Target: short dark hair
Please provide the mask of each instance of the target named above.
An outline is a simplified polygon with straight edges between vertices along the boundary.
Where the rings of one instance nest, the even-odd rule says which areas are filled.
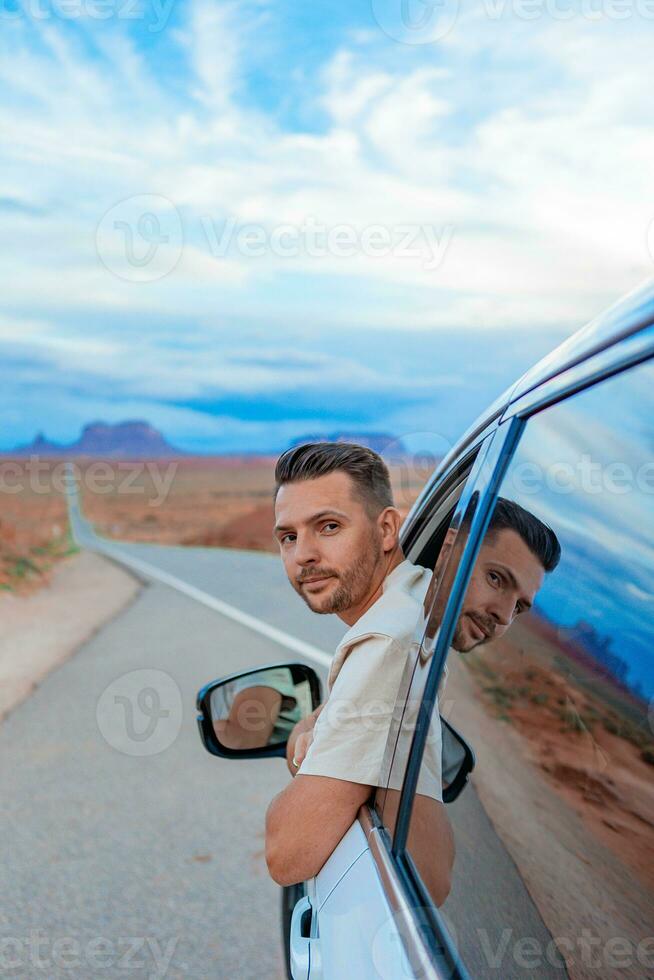
[[[537,557],[546,572],[552,572],[558,564],[561,556],[561,548],[557,537],[552,529],[533,514],[515,502],[499,496],[488,526],[487,534],[495,534],[502,530],[509,529],[518,533],[531,552]]]
[[[380,455],[365,446],[344,442],[315,442],[293,447],[282,454],[276,463],[274,499],[282,485],[317,478],[338,471],[347,472],[354,484],[354,492],[362,502],[369,516],[375,517],[385,508],[393,505],[393,498],[388,468]]]

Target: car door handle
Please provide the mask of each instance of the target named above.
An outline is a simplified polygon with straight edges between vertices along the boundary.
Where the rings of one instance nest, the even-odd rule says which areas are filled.
[[[292,914],[290,930],[290,963],[293,980],[321,980],[322,974],[319,939],[310,937],[312,909],[309,898],[305,895],[296,904]]]

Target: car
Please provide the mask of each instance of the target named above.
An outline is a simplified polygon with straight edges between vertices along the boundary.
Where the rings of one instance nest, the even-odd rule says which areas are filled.
[[[382,781],[315,879],[282,890],[282,922],[289,974],[294,980],[499,977],[514,978],[654,975],[654,337],[654,287],[647,283],[572,337],[521,377],[469,430],[438,465],[402,525],[401,540],[406,558],[435,572],[424,615],[418,620],[387,743]],[[213,754],[232,759],[284,755],[288,731],[322,699],[318,674],[308,663],[296,662],[260,667],[209,683],[198,694],[198,723],[204,746]],[[457,846],[449,895],[436,897],[429,878],[440,851],[437,829],[417,816],[416,791],[430,736],[441,732],[444,799]],[[240,691],[272,690],[276,712],[260,715],[256,738],[231,727],[231,711]],[[489,627],[474,611],[480,589],[506,605]],[[444,540],[455,541],[444,558]]]

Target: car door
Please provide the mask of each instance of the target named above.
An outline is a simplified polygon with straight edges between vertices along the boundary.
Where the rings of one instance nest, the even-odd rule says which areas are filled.
[[[651,329],[614,350],[597,365],[589,364],[549,383],[512,408],[494,436],[485,471],[467,485],[452,522],[455,546],[437,576],[425,634],[413,667],[388,772],[388,790],[377,794],[377,808],[392,843],[390,852],[405,894],[422,910],[422,949],[450,949],[453,954],[444,972],[433,959],[435,975],[516,978],[654,976],[654,737],[652,707],[654,695],[654,361],[636,363],[654,343]],[[457,725],[478,753],[472,785],[449,810],[457,845],[451,891],[444,902],[436,899],[429,885],[440,844],[438,831],[416,818],[416,789],[437,710]],[[542,527],[553,529],[561,551],[556,563],[551,539]],[[481,640],[469,621],[491,624]],[[404,726],[411,703],[420,707]]]

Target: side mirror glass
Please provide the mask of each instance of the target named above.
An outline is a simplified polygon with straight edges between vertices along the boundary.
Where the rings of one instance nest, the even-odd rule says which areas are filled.
[[[304,664],[280,664],[231,675],[208,684],[197,695],[198,723],[203,743],[210,753],[228,758],[241,757],[284,756],[289,735],[295,725],[310,714],[320,703],[321,689],[316,671]]]

